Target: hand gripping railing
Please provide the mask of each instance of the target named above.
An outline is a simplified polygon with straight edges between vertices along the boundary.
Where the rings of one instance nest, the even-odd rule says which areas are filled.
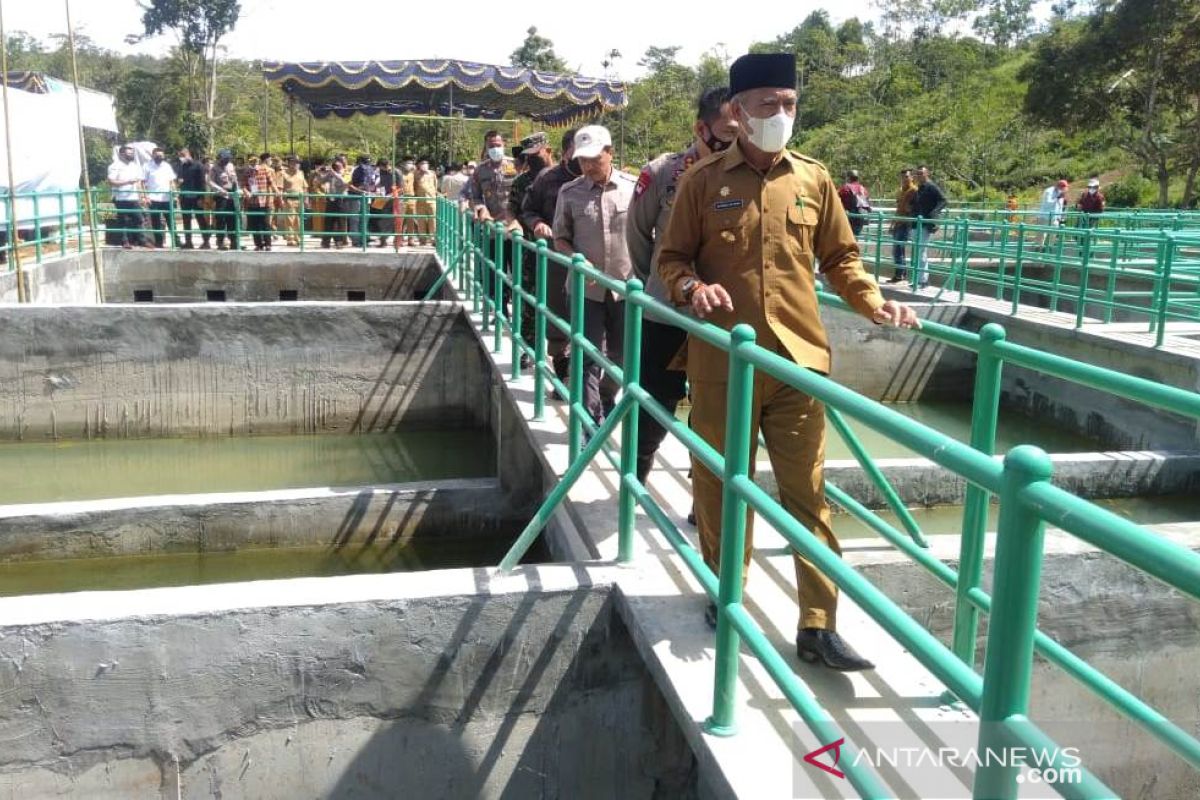
[[[733,734],[738,648],[742,643],[757,657],[807,724],[824,741],[842,738],[831,718],[763,634],[741,602],[741,558],[746,506],[753,508],[981,718],[979,749],[1015,744],[1042,749],[1061,760],[1061,750],[1030,720],[1029,689],[1035,650],[1200,769],[1200,741],[1035,628],[1044,528],[1046,521],[1199,600],[1200,556],[1049,484],[1050,460],[1037,448],[1018,446],[999,464],[987,452],[994,443],[994,399],[1002,361],[1018,364],[1200,418],[1200,396],[1007,343],[999,326],[977,335],[927,322],[919,334],[981,353],[978,383],[988,390],[979,414],[992,417],[971,434],[974,447],[966,446],[754,344],[754,330],[742,325],[729,332],[685,316],[650,299],[638,281],[622,283],[595,271],[581,258],[568,260],[548,254],[545,242],[518,242],[518,249],[532,248],[537,256],[537,287],[521,300],[534,303],[535,316],[570,333],[574,346],[570,386],[559,385],[542,359],[535,362],[535,385],[551,382],[570,401],[571,427],[590,430],[591,439],[572,451],[571,464],[499,566],[507,570],[516,565],[597,454],[613,460],[621,474],[618,522],[618,560],[633,558],[634,503],[641,506],[719,607],[714,707],[706,728],[716,735]],[[980,510],[993,493],[1000,501],[993,595],[983,592],[973,563],[961,575],[833,486],[829,497],[852,513],[872,519],[871,527],[957,592],[956,604],[972,611],[956,616],[955,651],[950,650],[815,537],[749,478],[750,401],[754,370],[761,370],[963,477],[978,493],[963,534],[965,552],[971,538],[979,563],[983,557]],[[640,320],[648,308],[657,318],[729,353],[729,400],[725,452],[720,454],[658,404],[640,384]],[[657,419],[704,466],[723,479],[722,557],[717,577],[636,477],[633,454],[638,409]],[[620,293],[626,304],[624,370],[619,370],[583,338],[580,313],[567,326],[545,304],[546,263],[564,267],[580,299],[585,279]],[[486,286],[509,286],[515,298],[526,290],[484,253],[498,247],[494,234],[474,237],[483,228],[462,215],[444,231],[458,240],[444,245],[453,262],[479,265],[459,289],[474,297]],[[596,427],[581,405],[583,359],[590,358],[621,377],[623,396],[613,411]],[[1004,800],[1017,797],[1018,766],[992,764],[976,771],[974,797]],[[1117,796],[1086,769],[1051,783],[1064,797],[1097,799]],[[864,798],[893,796],[871,770],[855,763],[854,750],[847,748],[847,777]],[[982,675],[973,668],[977,611],[991,614]],[[500,290],[482,294],[481,311],[491,314],[492,323],[512,332]],[[621,449],[615,457],[606,450],[607,438],[621,426]],[[821,293],[821,302],[844,307],[840,300]],[[531,351],[544,353],[544,342],[534,342]]]

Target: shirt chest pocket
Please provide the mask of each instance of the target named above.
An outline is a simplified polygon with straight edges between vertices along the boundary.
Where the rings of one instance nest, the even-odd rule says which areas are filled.
[[[813,250],[818,216],[815,208],[807,205],[794,204],[788,207],[787,220],[787,237],[789,245],[801,253],[811,254]]]

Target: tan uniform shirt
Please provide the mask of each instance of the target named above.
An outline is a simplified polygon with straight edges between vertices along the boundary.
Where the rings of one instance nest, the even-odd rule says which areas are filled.
[[[286,200],[297,201],[302,198],[294,195],[300,195],[306,191],[307,183],[304,172],[298,169],[295,173],[290,174],[286,171],[282,171],[279,183],[281,190],[287,195]]]
[[[555,242],[565,242],[574,252],[582,253],[597,270],[620,280],[629,280],[634,273],[626,241],[628,213],[636,182],[634,178],[618,170],[614,166],[607,182],[603,185],[594,182],[586,176],[582,176],[564,185],[560,190],[553,225]],[[605,288],[590,282],[586,286],[586,299],[604,301]]]
[[[681,177],[659,254],[658,271],[676,303],[683,304],[682,284],[687,277],[722,285],[731,295],[734,311],[715,310],[707,319],[728,330],[742,321],[755,327],[758,345],[788,356],[798,365],[825,373],[830,370],[830,352],[815,293],[816,266],[833,289],[857,311],[868,316],[885,302],[875,282],[863,269],[858,246],[833,183],[823,164],[787,150],[764,177],[750,167],[736,142],[730,149],[700,161]],[[692,380],[727,380],[727,358],[722,351],[694,339],[689,342],[688,373]]]
[[[432,172],[427,172],[423,174],[419,173],[414,173],[413,177],[414,179],[413,192],[417,197],[428,198],[436,197],[437,193],[437,176]]]
[[[506,157],[499,164],[486,160],[478,166],[468,182],[463,195],[470,203],[473,208],[484,204],[494,220],[503,221],[508,219],[508,198],[511,185],[517,174],[514,161]]]

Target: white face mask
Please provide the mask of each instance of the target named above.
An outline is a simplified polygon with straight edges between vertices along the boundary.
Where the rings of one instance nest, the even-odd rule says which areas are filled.
[[[495,162],[499,162],[503,160],[505,153],[504,147],[492,147],[487,149],[488,158]]]
[[[794,117],[782,110],[775,115],[765,119],[749,118],[749,122],[746,126],[749,140],[756,148],[768,153],[776,153],[783,150],[791,136],[794,122]]]

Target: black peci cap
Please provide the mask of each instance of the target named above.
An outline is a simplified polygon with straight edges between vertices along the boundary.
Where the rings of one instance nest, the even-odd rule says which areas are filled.
[[[796,85],[796,59],[793,53],[752,53],[740,57],[734,61],[730,68],[730,96],[749,90],[760,88],[773,88],[794,89]]]

